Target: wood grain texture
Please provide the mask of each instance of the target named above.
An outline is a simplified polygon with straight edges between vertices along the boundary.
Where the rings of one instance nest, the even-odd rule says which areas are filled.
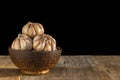
[[[89,55],[83,56],[84,55],[79,55],[77,56],[61,56],[60,60],[59,61],[55,67],[51,69],[49,73],[42,75],[28,75],[22,74],[19,70],[12,62],[9,56],[0,56],[0,80],[120,80],[120,56],[93,56]]]

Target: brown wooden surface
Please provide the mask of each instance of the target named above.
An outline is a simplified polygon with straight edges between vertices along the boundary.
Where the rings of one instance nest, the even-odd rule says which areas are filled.
[[[120,80],[120,56],[89,56],[91,55],[84,56],[78,55],[80,56],[62,56],[59,61],[57,65],[53,68],[51,69],[49,73],[42,75],[32,76],[34,75],[27,75],[20,73],[19,69],[12,63],[10,57],[8,56],[0,56],[0,80]]]

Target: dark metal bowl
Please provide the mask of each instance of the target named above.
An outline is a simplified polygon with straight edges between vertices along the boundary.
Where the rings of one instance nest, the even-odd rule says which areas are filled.
[[[61,47],[60,49],[59,47],[58,50],[53,51],[49,51],[43,52],[45,51],[37,52],[33,50],[28,51],[22,50],[24,51],[20,50],[16,50],[12,49],[9,47],[9,54],[12,61],[20,70],[22,73],[29,74],[43,74],[49,72],[49,69],[54,67],[57,63],[61,55],[62,51]]]

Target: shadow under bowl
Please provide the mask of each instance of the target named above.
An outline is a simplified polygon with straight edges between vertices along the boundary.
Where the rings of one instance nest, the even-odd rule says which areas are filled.
[[[9,46],[9,54],[12,61],[20,70],[22,73],[27,74],[43,74],[49,72],[49,69],[53,68],[58,61],[61,55],[62,51],[61,47],[60,49],[59,47],[58,50],[53,51],[49,51],[43,52],[45,51],[38,52],[34,50],[27,50],[29,51],[25,50],[19,50],[11,49]]]

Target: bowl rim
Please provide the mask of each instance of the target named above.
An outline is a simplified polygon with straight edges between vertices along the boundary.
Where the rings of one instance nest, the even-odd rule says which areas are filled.
[[[58,51],[62,51],[62,48],[58,46],[57,45],[57,50],[51,51],[37,51],[33,49],[31,50],[20,50],[12,49],[10,45],[8,48],[9,52],[10,50],[19,51],[30,51],[38,53],[41,52],[51,52]]]

